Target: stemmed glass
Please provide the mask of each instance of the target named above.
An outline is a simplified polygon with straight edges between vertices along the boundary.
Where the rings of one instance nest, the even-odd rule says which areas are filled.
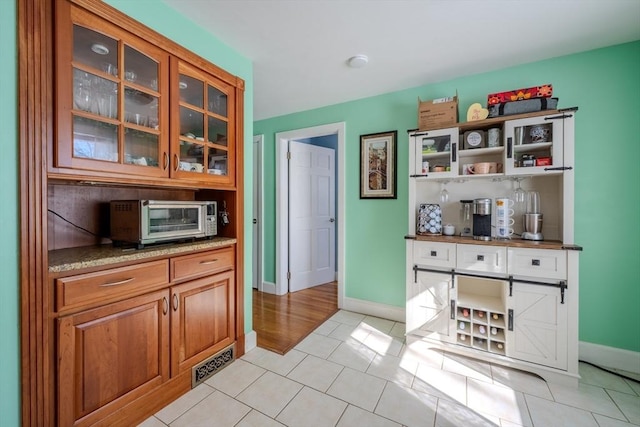
[[[526,192],[521,188],[521,178],[513,178],[517,185],[517,188],[514,189],[513,194],[512,196],[515,203],[517,203],[521,204],[525,202],[525,196]]]
[[[449,193],[445,187],[446,186],[446,182],[443,182],[441,183],[440,200],[443,204],[444,203],[448,202],[449,198]]]

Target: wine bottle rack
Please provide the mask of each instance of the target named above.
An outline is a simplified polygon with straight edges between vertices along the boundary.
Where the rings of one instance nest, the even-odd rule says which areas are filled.
[[[506,346],[505,337],[505,316],[503,312],[491,311],[485,309],[459,305],[456,311],[456,319],[457,343],[477,349],[505,355]]]

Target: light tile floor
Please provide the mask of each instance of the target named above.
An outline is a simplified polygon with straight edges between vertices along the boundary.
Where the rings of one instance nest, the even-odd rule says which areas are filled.
[[[407,346],[404,339],[404,324],[340,310],[284,356],[258,348],[253,349],[201,385],[190,391],[142,423],[139,427],[187,426],[256,427],[284,426],[317,427],[375,427],[398,426],[459,427],[475,426],[524,427],[618,427],[640,425],[640,384],[580,363],[581,380],[578,389],[547,383],[535,375],[423,347],[419,344]]]

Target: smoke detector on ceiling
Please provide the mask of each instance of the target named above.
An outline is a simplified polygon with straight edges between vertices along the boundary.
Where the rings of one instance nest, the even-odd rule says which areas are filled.
[[[368,61],[368,56],[364,55],[355,55],[347,60],[347,64],[352,68],[362,68],[367,65]]]

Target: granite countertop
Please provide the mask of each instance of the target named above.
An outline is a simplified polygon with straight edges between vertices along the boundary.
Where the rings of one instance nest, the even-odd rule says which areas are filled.
[[[523,248],[542,249],[571,250],[583,250],[580,246],[572,244],[564,244],[563,242],[553,240],[537,241],[525,240],[517,238],[500,240],[496,239],[487,241],[475,240],[471,237],[450,236],[440,235],[407,235],[404,239],[422,241],[429,241],[445,243],[474,244],[478,245],[499,246],[514,247]]]
[[[231,245],[238,241],[234,238],[214,237],[213,239],[186,243],[171,243],[152,246],[142,249],[114,247],[113,245],[104,245],[84,247],[69,248],[49,251],[49,273],[58,273],[120,263],[178,254],[184,254]]]

